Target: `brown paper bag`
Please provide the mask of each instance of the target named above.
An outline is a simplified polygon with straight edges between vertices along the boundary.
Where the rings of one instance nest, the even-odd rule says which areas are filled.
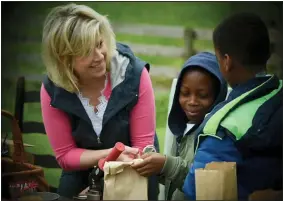
[[[208,163],[204,169],[196,169],[195,172],[196,194],[196,200],[238,200],[237,193],[237,185],[236,166],[236,162],[211,162],[213,163]]]
[[[106,162],[104,166],[104,183],[103,200],[148,200],[147,190],[148,186],[148,182],[147,178],[139,175],[131,166],[134,162],[135,163],[142,161],[142,159],[135,159],[131,162],[120,162],[116,161]]]

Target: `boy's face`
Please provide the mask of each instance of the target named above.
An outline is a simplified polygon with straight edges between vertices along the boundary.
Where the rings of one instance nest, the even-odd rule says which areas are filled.
[[[190,123],[201,123],[207,113],[213,104],[216,96],[214,89],[214,84],[211,75],[202,71],[196,69],[190,70],[184,74],[181,83],[180,93],[179,98],[179,102],[184,112],[185,112]]]

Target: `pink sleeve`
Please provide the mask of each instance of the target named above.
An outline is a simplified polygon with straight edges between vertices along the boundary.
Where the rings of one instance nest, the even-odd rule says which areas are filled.
[[[42,85],[40,94],[41,98],[41,104],[43,121],[48,138],[50,142],[52,148],[55,153],[56,158],[59,164],[63,169],[68,170],[75,170],[80,169],[80,157],[82,153],[86,150],[84,149],[77,148],[73,138],[71,134],[71,127],[69,119],[66,113],[58,109],[52,107],[50,104],[51,99],[44,86]]]
[[[139,98],[138,102],[135,106],[131,112],[130,117],[130,128],[132,147],[136,147],[142,150],[145,146],[154,144],[154,139],[156,122],[155,113],[155,103],[154,94],[150,77],[148,71],[144,68],[141,75],[140,81],[139,94]]]

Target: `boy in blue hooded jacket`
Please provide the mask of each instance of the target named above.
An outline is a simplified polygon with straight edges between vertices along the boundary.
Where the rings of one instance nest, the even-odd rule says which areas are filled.
[[[283,110],[282,103],[282,81],[275,76],[255,76],[260,72],[265,71],[267,61],[270,57],[269,36],[267,28],[262,20],[257,15],[246,13],[240,13],[231,16],[226,19],[215,28],[213,35],[213,40],[216,54],[220,66],[220,70],[225,79],[232,88],[231,92],[226,100],[215,107],[206,117],[197,132],[195,146],[196,153],[193,163],[185,180],[183,189],[187,198],[192,200],[196,199],[195,190],[195,169],[204,168],[207,163],[215,161],[237,162],[238,199],[242,199],[247,200],[250,194],[258,190],[271,189],[278,190],[282,189],[282,114]]]
[[[150,154],[146,154],[141,157],[145,160],[141,163],[133,166],[142,176],[149,176],[159,174],[160,176],[160,183],[166,184],[165,185],[166,200],[179,200],[184,199],[184,195],[182,191],[183,182],[188,172],[188,168],[193,160],[194,152],[193,154],[195,131],[206,115],[213,107],[213,106],[225,99],[227,92],[227,86],[220,72],[218,63],[215,55],[207,52],[202,52],[193,56],[186,61],[178,78],[172,106],[169,116],[168,123],[170,129],[174,136],[173,147],[171,151],[171,155],[165,156],[158,153]]]

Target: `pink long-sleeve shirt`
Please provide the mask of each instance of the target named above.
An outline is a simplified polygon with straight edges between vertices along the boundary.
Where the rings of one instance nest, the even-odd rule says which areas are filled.
[[[70,121],[66,113],[56,108],[54,108],[50,105],[51,99],[43,84],[41,90],[41,104],[43,120],[46,132],[59,165],[66,170],[80,170],[80,158],[85,149],[78,148],[72,136],[71,126]],[[130,137],[132,146],[141,149],[148,145],[152,145],[154,143],[155,127],[155,110],[154,95],[150,78],[148,71],[144,68],[140,77],[139,98],[137,103],[134,107],[130,114]],[[110,82],[108,82],[104,92],[106,98],[110,98],[111,91]]]

